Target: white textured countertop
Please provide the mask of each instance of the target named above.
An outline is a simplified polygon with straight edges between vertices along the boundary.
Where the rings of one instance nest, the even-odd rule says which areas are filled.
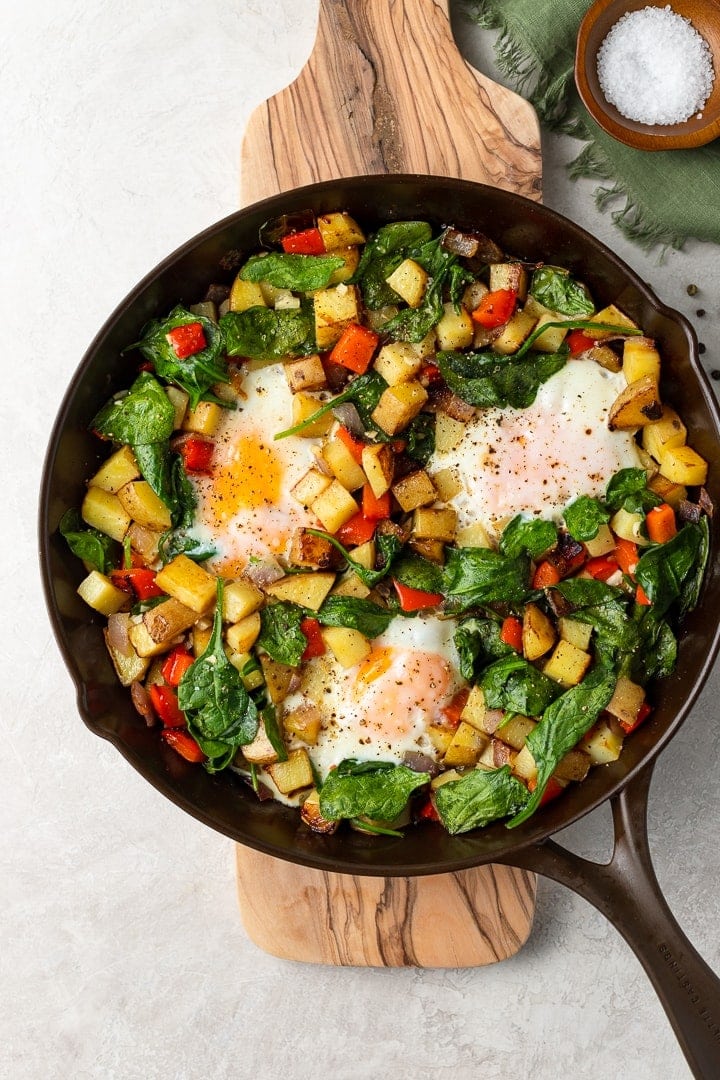
[[[245,937],[236,907],[232,844],[166,802],[78,720],[72,687],[49,628],[40,588],[35,539],[37,492],[48,433],[65,388],[96,329],[137,280],[170,250],[237,206],[240,139],[251,108],[294,78],[312,47],[317,0],[183,0],[89,5],[73,0],[31,0],[4,8],[3,103],[3,374],[1,462],[4,500],[0,841],[0,1078],[10,1080],[286,1077],[290,1080],[433,1076],[595,1080],[680,1080],[690,1075],[661,1007],[630,950],[601,916],[569,891],[541,879],[533,936],[514,960],[475,970],[349,970],[284,963],[260,952]],[[716,671],[693,713],[657,764],[650,805],[651,841],[658,878],[684,929],[713,967],[720,968],[720,857],[717,841],[720,801]],[[717,292],[718,248],[691,243],[661,264],[624,241],[607,216],[597,213],[587,184],[570,184],[563,169],[571,143],[552,137],[544,146],[545,202],[574,218],[614,247],[670,303],[691,316],[706,347],[707,370],[720,365],[720,303]],[[568,830],[566,841],[593,858],[608,850],[608,815],[601,813]],[[456,16],[456,33],[466,55],[490,71],[488,37]],[[685,293],[691,280],[703,288],[694,300]]]

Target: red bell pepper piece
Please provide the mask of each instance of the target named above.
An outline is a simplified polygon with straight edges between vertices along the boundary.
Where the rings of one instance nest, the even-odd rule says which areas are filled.
[[[663,503],[649,510],[646,516],[645,524],[648,536],[654,543],[664,543],[673,538],[677,532],[675,513],[674,509],[667,503]]]
[[[177,687],[183,675],[194,662],[194,656],[182,645],[178,645],[167,655],[161,667],[161,673],[167,684],[172,687]]]
[[[364,447],[367,445],[364,441],[355,437],[346,427],[340,426],[337,430],[336,434],[338,438],[346,447],[354,459],[358,464],[362,464],[362,455]]]
[[[455,728],[459,725],[462,712],[465,707],[470,693],[469,688],[463,688],[455,694],[448,705],[442,709],[442,713],[448,726]]]
[[[370,485],[364,484],[362,494],[362,511],[365,517],[372,521],[378,521],[390,518],[391,514],[391,495],[389,490],[378,498],[374,494]]]
[[[580,329],[569,331],[565,339],[568,345],[569,351],[571,356],[576,356],[586,351],[591,348],[596,344],[596,340],[590,337]]]
[[[556,584],[561,580],[561,576],[556,566],[547,560],[545,560],[538,564],[533,577],[532,584],[533,589],[540,589],[550,587]]]
[[[636,604],[643,606],[651,606],[652,602],[643,589],[642,585],[638,584],[636,588],[635,598]]]
[[[493,329],[503,325],[508,321],[514,312],[518,294],[513,289],[498,289],[486,293],[472,313],[472,319],[477,323],[487,329]]]
[[[158,717],[166,728],[178,728],[186,726],[186,719],[178,704],[178,699],[174,689],[163,683],[155,683],[150,686],[149,691],[151,702]]]
[[[564,791],[565,785],[551,775],[541,796],[539,805],[543,806],[558,797]],[[531,793],[537,788],[537,780],[533,779],[528,782],[528,788]]]
[[[361,510],[337,530],[336,536],[343,545],[359,546],[372,539],[375,532],[377,521],[367,518]]]
[[[398,596],[401,610],[405,612],[412,612],[438,606],[444,600],[443,593],[434,593],[410,587],[393,578],[393,585]]]
[[[210,475],[212,471],[212,460],[214,452],[214,442],[197,437],[190,437],[181,443],[180,449],[186,472],[201,475]]]
[[[427,821],[440,822],[441,820],[437,810],[431,798],[428,796],[424,802],[419,807],[416,812],[416,817],[418,821]]]
[[[505,644],[513,648],[518,652],[522,652],[522,631],[523,627],[522,622],[519,618],[513,616],[509,616],[504,619],[501,627],[500,636],[500,640]]]
[[[631,541],[621,538],[616,538],[616,545],[612,554],[623,572],[633,578],[639,557],[638,549],[638,545]]]
[[[331,351],[330,358],[332,362],[338,364],[358,374],[363,374],[367,371],[380,339],[378,334],[371,330],[356,323],[351,323],[343,331],[339,339]]]
[[[161,731],[161,738],[186,760],[192,763],[202,763],[205,759],[205,755],[195,740],[185,731],[180,730],[176,728],[169,728]]]
[[[177,358],[183,359],[202,351],[207,345],[204,329],[200,321],[178,325],[166,334],[166,339],[170,344]]]
[[[300,628],[307,640],[307,645],[301,659],[304,661],[322,655],[326,652],[326,647],[321,632],[321,625],[316,618],[308,617],[304,617],[300,624]]]
[[[633,722],[628,722],[621,719],[617,720],[626,734],[630,734],[634,731],[645,721],[652,711],[652,705],[651,707],[646,700],[641,705]]]
[[[143,601],[155,597],[163,595],[163,590],[155,583],[156,571],[143,567],[130,567],[111,571],[110,578],[113,585],[123,591],[133,593],[138,600]]]
[[[437,385],[445,381],[437,364],[428,361],[420,370],[419,377],[422,382],[429,385]]]
[[[619,570],[617,561],[611,556],[600,556],[589,559],[585,565],[585,569],[594,579],[606,582]]]
[[[288,234],[282,238],[281,242],[284,252],[309,255],[321,255],[327,251],[320,230],[314,227]]]

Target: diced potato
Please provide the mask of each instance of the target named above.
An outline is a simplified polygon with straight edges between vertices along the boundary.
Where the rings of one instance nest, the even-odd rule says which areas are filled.
[[[527,745],[526,745],[519,750],[513,764],[513,770],[514,774],[527,782],[536,780],[537,776],[537,767],[534,759]]]
[[[449,501],[462,490],[462,485],[457,474],[454,469],[448,468],[437,471],[432,476],[432,481],[439,497],[442,501]]]
[[[558,621],[558,630],[561,638],[583,651],[589,650],[593,627],[590,623],[585,623],[580,621],[566,616],[561,616]]]
[[[81,515],[86,524],[117,541],[121,543],[131,523],[131,518],[117,495],[98,487],[89,487],[81,506]]]
[[[646,425],[661,418],[663,409],[657,383],[650,375],[641,378],[630,384],[618,395],[610,409],[608,420],[609,430],[629,430]]]
[[[376,545],[374,540],[370,540],[365,543],[354,548],[352,554],[353,561],[368,570],[374,569],[376,556]]]
[[[92,570],[80,584],[77,590],[78,595],[92,608],[102,614],[108,616],[117,612],[128,602],[128,594],[114,586],[108,577],[96,570]]]
[[[198,614],[174,598],[170,598],[147,611],[143,614],[142,621],[131,626],[129,630],[129,639],[140,656],[155,656],[170,649],[179,635],[193,626]]]
[[[368,597],[371,593],[371,589],[363,583],[356,573],[349,571],[342,579],[339,584],[335,585],[332,591],[332,595],[337,596],[348,596],[363,599]],[[353,559],[355,556],[355,551],[353,551]]]
[[[291,574],[267,586],[266,592],[277,599],[292,602],[315,611],[319,609],[330,591],[335,580],[335,574],[331,572],[320,571],[303,574]]]
[[[274,763],[267,766],[267,770],[281,794],[290,795],[299,790],[310,787],[314,784],[313,770],[309,756],[305,749],[300,748],[289,752],[287,761]]]
[[[343,283],[317,291],[314,296],[314,310],[316,341],[318,349],[322,351],[329,349],[337,342],[345,328],[350,324],[359,320],[359,306],[357,288]]]
[[[443,565],[445,561],[445,543],[441,541],[432,539],[415,539],[411,538],[409,541],[409,546],[411,550],[432,562]]]
[[[685,445],[676,447],[667,447],[663,450],[660,462],[660,471],[663,476],[674,483],[689,486],[695,486],[704,485],[707,479],[708,466],[707,461],[689,446]]]
[[[248,651],[256,642],[261,630],[261,618],[260,613],[256,611],[228,627],[225,636],[227,643],[233,652],[243,653]]]
[[[427,392],[420,382],[413,380],[389,387],[385,390],[372,414],[372,419],[374,423],[389,435],[395,435],[402,431],[419,413],[428,399]]]
[[[274,301],[274,308],[276,311],[291,310],[298,310],[301,305],[300,298],[294,294],[290,289],[283,289],[278,291]]]
[[[225,409],[217,403],[208,401],[200,401],[195,409],[188,410],[182,423],[183,430],[189,431],[211,437],[216,434]]]
[[[308,529],[298,528],[293,535],[289,557],[289,561],[294,565],[318,570],[331,568],[336,562],[336,551],[332,544],[324,537],[313,535]]]
[[[159,558],[159,543],[163,533],[132,522],[126,535],[126,539],[129,539],[132,550],[140,555],[143,561],[147,566],[153,563]]]
[[[490,291],[487,285],[478,279],[467,284],[462,296],[462,305],[470,312],[474,311],[479,305],[483,297]]]
[[[212,634],[212,625],[206,625],[205,621],[200,620],[192,626],[190,633],[193,654],[196,658],[200,656],[207,650]]]
[[[357,247],[354,246],[343,249],[335,249],[332,254],[343,259],[344,264],[333,272],[328,283],[331,286],[347,282],[354,274],[358,266],[360,257],[360,253]]]
[[[594,323],[600,323],[615,327],[619,327],[627,329],[637,329],[637,325],[632,320],[612,303],[591,317]],[[595,340],[602,340],[618,335],[616,330],[601,331],[596,329],[591,332],[592,336]]]
[[[590,655],[564,639],[559,639],[550,657],[543,667],[543,672],[567,689],[580,683],[589,667],[592,659]]]
[[[325,463],[331,472],[347,491],[354,491],[364,486],[366,479],[364,471],[355,459],[345,443],[340,438],[332,437],[327,439],[322,448],[322,456]]]
[[[326,646],[333,654],[340,665],[345,668],[350,668],[364,660],[372,651],[371,643],[364,635],[355,629],[343,627],[322,627],[321,634]]]
[[[281,663],[263,654],[259,657],[269,698],[273,704],[278,704],[286,698],[292,681],[295,676],[295,668]]]
[[[585,541],[585,545],[589,556],[593,558],[601,556],[613,550],[615,546],[615,540],[608,525],[602,523],[598,529],[597,535],[591,540]]]
[[[261,294],[267,306],[274,307],[276,302],[280,296],[287,292],[286,289],[273,285],[265,279],[258,283]]]
[[[412,308],[419,307],[424,298],[428,280],[428,275],[424,268],[413,259],[406,258],[389,277],[385,279],[387,284]]]
[[[533,329],[537,321],[534,316],[520,310],[513,315],[497,337],[493,341],[491,347],[494,352],[503,355],[509,355],[517,351]]]
[[[461,713],[461,720],[471,725],[479,730],[484,731],[484,720],[487,710],[483,689],[478,685],[473,685],[470,690],[469,695]]]
[[[172,522],[170,511],[145,480],[134,480],[123,486],[118,493],[118,497],[129,517],[139,524],[158,531],[162,531],[171,527]]]
[[[300,811],[302,821],[314,832],[325,835],[331,835],[339,828],[340,820],[332,821],[328,820],[323,817],[320,811],[319,802],[320,797],[317,789],[313,789],[303,802]]]
[[[131,448],[126,445],[111,455],[89,481],[89,487],[96,487],[115,494],[127,483],[140,477],[140,471]]]
[[[362,467],[368,482],[376,498],[381,498],[389,489],[392,482],[394,470],[394,455],[391,447],[385,443],[365,445],[362,452]]]
[[[619,372],[622,368],[622,358],[609,346],[598,344],[587,350],[583,355],[584,359],[592,360],[605,369],[615,373]]]
[[[341,248],[365,243],[366,238],[361,228],[348,212],[334,212],[317,217],[317,227],[320,232],[327,252],[334,252]]]
[[[145,676],[150,662],[149,658],[139,656],[132,645],[128,641],[128,647],[126,651],[121,651],[110,643],[108,630],[104,628],[103,633],[106,645],[119,681],[123,687],[129,687],[134,682],[140,680]],[[127,618],[129,627],[130,615],[117,614],[115,618]]]
[[[495,733],[496,737],[519,752],[525,745],[527,737],[536,725],[536,721],[520,714],[516,714],[496,728]]]
[[[462,527],[457,532],[455,541],[458,547],[476,547],[488,549],[493,547],[493,543],[484,525],[480,522],[476,522],[470,525]]]
[[[324,369],[318,353],[313,355],[286,361],[283,366],[288,385],[293,393],[300,391],[317,391],[326,387],[327,381]]]
[[[207,612],[212,606],[216,596],[217,586],[217,578],[203,567],[184,554],[180,554],[163,567],[156,575],[156,584],[166,593],[199,614]]]
[[[684,485],[675,483],[669,480],[660,473],[652,478],[648,483],[648,488],[676,510],[682,501],[687,499],[688,494],[687,489]]]
[[[665,449],[685,445],[687,434],[687,428],[675,410],[668,405],[664,405],[662,415],[660,419],[644,426],[642,433],[642,446],[655,460],[659,462]]]
[[[488,743],[489,738],[484,732],[467,722],[461,720],[447,748],[444,758],[444,765],[451,767],[475,765],[481,753]]]
[[[316,498],[329,487],[332,481],[332,477],[316,469],[312,468],[302,476],[292,489],[292,496],[305,507],[309,507]]]
[[[522,636],[522,645],[524,657],[531,662],[546,654],[554,645],[556,635],[553,624],[546,614],[535,603],[528,603],[525,607],[523,615]]]
[[[223,599],[223,616],[224,620],[231,623],[238,622],[259,609],[264,601],[264,595],[255,585],[248,581],[236,580],[225,585]]]
[[[231,288],[229,303],[231,311],[240,312],[259,306],[267,306],[261,287],[258,283],[244,280],[238,275],[235,279]]]
[[[489,267],[489,287],[491,292],[500,289],[512,290],[517,293],[521,301],[525,300],[527,293],[527,271],[521,263],[491,263]]]
[[[438,349],[443,350],[454,350],[466,348],[473,344],[475,325],[468,310],[461,304],[458,311],[452,302],[446,302],[443,306],[443,314],[435,327]]]
[[[420,342],[412,342],[412,347],[423,361],[426,361],[434,358],[437,348],[436,337],[434,329],[431,329]]]
[[[257,689],[264,684],[264,677],[261,669],[250,652],[241,653],[235,653],[231,652],[229,657],[230,661],[240,674],[242,678],[243,684],[246,690],[251,691]]]
[[[613,533],[621,538],[635,543],[641,546],[647,546],[649,541],[643,530],[645,517],[642,513],[634,513],[621,508],[612,518],[610,523]]]
[[[427,730],[428,736],[433,747],[440,756],[443,756],[452,741],[454,732],[450,728],[440,725],[429,725]],[[446,776],[450,774],[442,772],[441,776]]]
[[[348,491],[337,479],[333,479],[328,487],[312,501],[311,506],[312,511],[318,518],[326,531],[333,534],[344,524],[360,510],[359,505]]]
[[[189,401],[189,394],[180,388],[175,386],[166,386],[165,392],[173,407],[174,411],[174,429],[177,430],[181,429]]]
[[[617,760],[621,753],[623,742],[623,733],[620,727],[603,719],[597,722],[581,740],[579,748],[589,755],[593,765],[605,764]]]
[[[445,412],[441,410],[436,413],[435,430],[435,449],[438,454],[449,452],[459,445],[467,429],[467,424],[451,417]]]
[[[622,675],[618,680],[612,697],[605,710],[618,719],[628,724],[633,724],[637,717],[638,712],[645,699],[645,689]]]
[[[517,753],[513,748],[498,738],[491,736],[488,741],[479,758],[477,763],[478,767],[483,767],[491,769],[499,768],[508,765],[513,768]]]
[[[391,342],[381,348],[374,362],[373,367],[385,380],[391,386],[407,381],[417,375],[424,363],[423,359],[410,343],[402,342]]]
[[[242,747],[243,756],[248,763],[266,767],[278,761],[278,755],[267,734],[262,718],[259,722],[256,735],[252,742]]]
[[[456,512],[452,507],[434,508],[426,508],[422,507],[414,510],[412,530],[414,539],[432,539],[450,543],[455,539],[457,527],[457,517]]]
[[[299,391],[292,396],[292,426],[303,423],[320,409],[324,403],[304,391]],[[317,419],[308,424],[299,433],[299,437],[312,438],[320,437],[327,434],[335,422],[332,412],[327,412]]]
[[[659,385],[661,370],[661,359],[653,339],[637,336],[626,338],[623,344],[623,364],[622,369],[628,383],[634,382],[643,377],[650,376]]]
[[[537,351],[552,353],[557,352],[562,344],[567,334],[567,328],[550,326],[534,340],[533,348]],[[524,306],[524,313],[535,317],[536,321],[535,330],[542,325],[553,322],[563,321],[563,316],[549,309],[537,301],[534,297],[530,296]]]
[[[554,776],[561,780],[579,782],[585,779],[592,764],[592,760],[588,753],[581,749],[574,749],[567,752],[557,765]]]
[[[299,706],[283,714],[282,723],[285,730],[288,734],[297,738],[309,745],[314,745],[317,741],[322,723],[322,715],[318,707],[310,702]]]
[[[392,492],[395,498],[405,512],[412,511],[419,507],[430,505],[437,501],[438,493],[428,473],[423,469],[417,469],[393,485]]]

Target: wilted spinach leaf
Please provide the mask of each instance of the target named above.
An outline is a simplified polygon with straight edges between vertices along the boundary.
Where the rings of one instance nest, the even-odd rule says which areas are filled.
[[[307,612],[312,615],[324,626],[346,627],[357,630],[369,639],[374,639],[386,631],[393,617],[394,613],[365,598],[340,596],[329,596],[317,612]]]
[[[334,820],[364,816],[382,821],[392,821],[403,811],[412,792],[428,783],[428,774],[413,771],[404,766],[383,762],[359,762],[349,759],[330,772],[321,787],[319,804],[322,816],[328,820]]]
[[[559,683],[545,675],[523,658],[516,654],[497,660],[483,671],[480,682],[487,706],[532,717],[540,716],[552,701],[562,693],[562,688]]]
[[[276,360],[288,355],[302,356],[316,352],[314,320],[308,305],[304,304],[299,309],[285,309],[277,310],[263,306],[252,307],[241,312],[228,312],[220,318],[220,325],[225,337],[228,355],[264,360]]]
[[[345,265],[342,257],[331,255],[308,255],[293,253],[274,253],[252,256],[240,271],[240,279],[252,282],[266,281],[274,287],[303,292],[324,288],[328,285],[333,274]]]
[[[304,608],[288,601],[280,601],[266,606],[261,610],[261,629],[257,644],[275,661],[293,667],[298,666],[307,646],[307,640],[300,627],[305,614]]]
[[[119,553],[119,545],[108,536],[84,524],[78,509],[70,509],[64,514],[59,523],[59,530],[74,555],[88,564],[100,573],[105,574],[118,565]]]
[[[628,468],[620,471],[613,476],[608,484],[606,495],[606,502],[612,511],[616,511],[622,508],[631,513],[645,512],[663,501],[647,487],[647,474],[644,469]]]
[[[500,601],[510,604],[521,603],[529,593],[529,560],[523,556],[512,558],[492,549],[468,548],[448,548],[447,561],[444,570],[444,591],[450,608],[458,613],[474,606]]]
[[[529,291],[538,302],[553,312],[570,316],[592,315],[594,309],[594,305],[585,287],[577,281],[566,271],[547,266],[534,270]]]
[[[522,515],[516,515],[507,525],[501,535],[499,542],[499,549],[502,554],[515,558],[523,554],[528,554],[533,560],[554,546],[557,540],[557,529],[553,522],[542,520],[538,518],[527,518]]]
[[[500,639],[501,623],[489,618],[471,617],[458,622],[454,636],[454,642],[459,655],[461,676],[468,681],[472,681],[478,672],[494,661],[504,656],[517,655],[512,646],[506,644]]]
[[[600,525],[605,524],[610,520],[610,513],[599,500],[583,494],[564,510],[564,519],[568,532],[574,539],[582,542],[594,539],[597,535]]]
[[[176,306],[166,319],[153,321],[144,328],[142,340],[128,348],[137,348],[152,364],[157,375],[185,390],[190,395],[190,406],[194,409],[202,398],[207,397],[212,386],[217,383],[228,381],[228,371],[224,356],[224,346],[223,333],[217,324],[210,319],[193,313],[180,306]],[[206,347],[196,353],[182,359],[178,358],[167,336],[176,327],[200,322],[205,335]]]
[[[485,408],[491,407],[524,409],[533,404],[540,386],[564,367],[567,360],[567,353],[537,354],[520,359],[516,356],[503,356],[490,352],[441,352],[437,353],[436,362],[444,379],[452,391],[469,404]]]
[[[701,577],[707,555],[707,526],[687,522],[671,540],[645,549],[638,562],[635,573],[638,581],[651,601],[658,617],[664,614],[677,600],[681,611],[687,610],[687,598],[683,598],[684,588],[691,583],[691,599],[696,598],[699,587],[698,582]]]
[[[492,770],[473,769],[460,779],[443,784],[436,791],[434,797],[436,808],[443,824],[452,835],[466,832],[517,812],[525,805],[529,797],[527,787],[511,774],[509,766],[505,765],[501,768]]]

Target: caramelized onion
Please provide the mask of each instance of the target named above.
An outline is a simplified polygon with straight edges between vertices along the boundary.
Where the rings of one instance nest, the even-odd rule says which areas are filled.
[[[108,617],[107,632],[107,640],[109,647],[115,650],[125,656],[129,656],[131,652],[131,648],[128,634],[129,624],[129,616],[125,613],[112,614]]]
[[[134,681],[130,687],[131,698],[134,706],[137,711],[145,720],[148,727],[154,726],[157,720],[148,691],[143,684],[138,681]]]

